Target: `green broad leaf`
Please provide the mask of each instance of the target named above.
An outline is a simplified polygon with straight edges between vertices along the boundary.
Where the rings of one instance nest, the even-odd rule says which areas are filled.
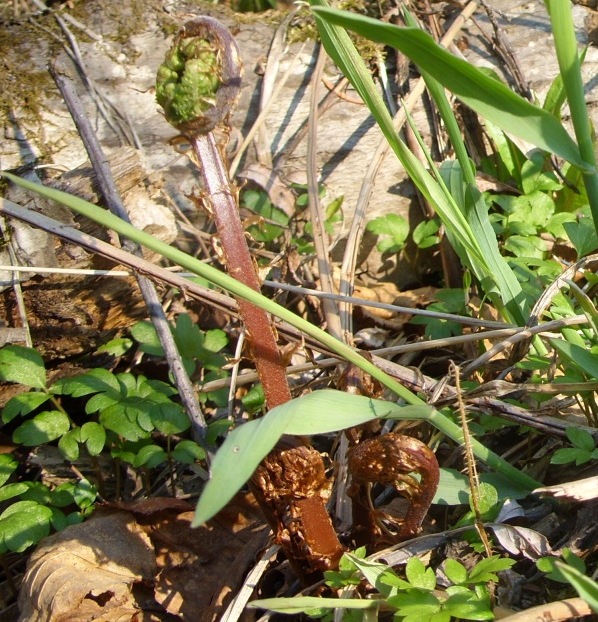
[[[183,358],[192,359],[201,355],[204,349],[204,336],[197,325],[194,323],[189,315],[185,313],[182,313],[177,316],[174,330],[173,332],[176,343]]]
[[[454,559],[449,558],[445,560],[443,566],[444,572],[450,581],[455,585],[464,584],[467,582],[467,571],[465,567],[461,563]]]
[[[34,411],[51,397],[51,394],[39,391],[31,391],[26,393],[22,393],[10,399],[6,404],[2,412],[2,419],[4,423],[8,423],[18,415],[24,416]]]
[[[147,438],[150,433],[138,424],[137,417],[137,413],[128,411],[128,409],[124,409],[119,403],[114,406],[106,409],[100,415],[100,423],[107,429],[112,431],[126,439],[133,442],[138,440]]]
[[[156,445],[147,445],[141,449],[135,458],[133,465],[136,467],[145,466],[149,468],[153,468],[165,462],[167,458],[166,452],[160,447]]]
[[[11,505],[0,516],[0,549],[16,552],[23,552],[49,534],[52,515],[51,509],[32,501],[22,501]]]
[[[130,331],[132,336],[140,345],[140,350],[145,353],[149,354],[153,356],[162,357],[164,356],[164,352],[154,326],[150,321],[142,320],[133,326]]]
[[[67,415],[59,411],[47,411],[39,414],[19,426],[13,433],[13,442],[28,446],[34,446],[50,442],[60,437],[68,432],[70,427],[70,422]]]
[[[242,194],[242,204],[250,210],[264,218],[286,227],[290,220],[288,215],[283,211],[272,204],[269,199],[267,193],[254,190],[245,190]]]
[[[262,383],[256,383],[241,399],[243,406],[251,415],[262,410],[265,404],[265,396]]]
[[[596,613],[598,613],[598,583],[578,570],[567,565],[557,561],[556,566],[568,582],[572,585],[579,595],[592,609]]]
[[[97,489],[88,479],[81,479],[76,484],[73,490],[73,497],[76,504],[82,511],[92,507],[97,498]]]
[[[412,557],[407,563],[405,569],[407,580],[414,588],[418,588],[424,590],[434,590],[436,586],[436,579],[434,571],[432,568],[427,568],[420,559],[416,557]]]
[[[131,349],[133,345],[133,340],[126,338],[118,338],[109,341],[101,346],[95,351],[98,353],[105,353],[111,355],[115,357],[120,357],[127,353]]]
[[[512,91],[507,86],[492,78],[469,63],[454,56],[435,42],[431,36],[417,28],[404,28],[349,12],[311,4],[317,19],[351,30],[371,40],[387,45],[400,51],[408,57],[422,70],[426,72],[476,112],[506,132],[514,135],[544,150],[557,155],[588,171],[593,167],[583,161],[576,143],[552,114],[532,104]]]
[[[220,437],[224,438],[235,422],[229,420],[226,418],[222,418],[211,422],[208,426],[206,437],[206,443],[209,445],[216,445],[217,441]]]
[[[406,242],[409,232],[409,222],[403,217],[393,213],[370,220],[367,225],[366,229],[376,235],[384,237],[378,244],[377,247],[380,252],[390,252],[397,253],[402,249]]]
[[[531,194],[538,191],[547,192],[555,191],[562,188],[562,184],[558,182],[555,174],[551,172],[546,172],[546,159],[544,154],[536,153],[529,160],[525,161],[521,169],[522,189],[526,195],[533,195]]]
[[[401,616],[407,616],[413,614],[426,616],[440,611],[441,604],[438,598],[431,592],[412,589],[387,598],[386,602],[391,606],[397,608],[397,613]]]
[[[227,334],[224,330],[218,329],[212,329],[205,332],[203,347],[209,352],[218,353],[228,345],[229,339]]]
[[[567,464],[575,462],[577,465],[582,464],[590,460],[591,456],[590,452],[583,451],[576,448],[563,448],[555,451],[550,461],[551,464]]]
[[[92,414],[96,412],[103,412],[109,408],[120,404],[123,399],[120,393],[116,394],[104,393],[99,393],[93,396],[86,402],[85,410],[86,414]]]
[[[439,242],[439,238],[437,234],[439,230],[439,223],[435,220],[430,220],[426,221],[423,221],[416,226],[413,232],[412,237],[415,244],[421,249],[428,248]]]
[[[372,586],[379,590],[384,596],[388,596],[390,592],[385,584],[381,581],[381,577],[388,572],[388,566],[382,563],[360,558],[350,553],[345,553],[344,556],[348,560],[356,567],[370,584]]]
[[[104,393],[118,396],[120,388],[116,376],[107,370],[102,368],[95,368],[85,373],[74,377],[61,379],[52,385],[51,389],[54,393],[70,395],[75,398],[82,397],[95,393]]]
[[[561,339],[553,338],[549,340],[551,345],[555,348],[564,361],[580,369],[592,379],[598,379],[598,357],[584,348]]]
[[[24,482],[28,485],[28,490],[22,494],[22,499],[34,501],[41,505],[48,505],[51,501],[51,492],[48,486],[40,482]]]
[[[190,427],[190,421],[182,407],[177,404],[170,402],[166,402],[151,410],[151,420],[154,427],[165,435],[169,435],[178,434],[186,430]]]
[[[4,502],[8,499],[21,495],[29,490],[28,484],[24,482],[18,482],[5,485],[0,488],[0,502]]]
[[[69,524],[68,520],[64,513],[56,507],[51,507],[52,513],[51,525],[54,530],[58,532],[64,530]]]
[[[516,560],[494,556],[479,561],[469,573],[468,582],[484,584],[489,582],[498,580],[496,573],[511,568],[516,562]]]
[[[46,389],[46,372],[43,360],[37,351],[31,348],[14,345],[8,345],[0,349],[0,381],[11,382],[38,389]]]
[[[402,590],[412,589],[412,585],[408,582],[401,578],[391,569],[386,568],[388,569],[380,576],[379,580],[379,584],[388,586]]]
[[[392,404],[383,401],[332,390],[320,390],[290,401],[271,410],[263,418],[246,423],[230,432],[214,458],[211,467],[212,476],[206,485],[198,503],[193,524],[197,526],[208,520],[221,510],[251,476],[260,462],[273,448],[283,434],[300,435],[323,434],[359,425],[378,417],[384,417],[393,410]],[[401,407],[399,411],[409,418],[424,418],[432,409],[426,405]]]
[[[67,460],[72,462],[77,460],[79,457],[79,429],[74,429],[69,431],[60,438],[58,445],[58,447],[63,457]]]
[[[313,609],[334,609],[338,608],[359,610],[376,609],[380,606],[376,600],[350,599],[341,599],[313,597],[301,596],[303,597],[285,598],[275,598],[258,600],[252,601],[247,604],[247,608],[260,609],[265,609],[270,611],[288,614],[301,613],[309,611]]]
[[[484,482],[480,482],[478,489],[478,498],[479,510],[482,516],[495,509],[498,503],[498,493],[495,487],[488,483]],[[470,506],[473,512],[472,502],[470,498]]]
[[[492,605],[488,596],[484,598],[480,598],[474,593],[469,591],[453,594],[451,594],[444,604],[444,608],[454,617],[466,620],[494,620],[494,615],[492,609]]]
[[[542,259],[545,255],[547,248],[546,242],[541,238],[537,236],[529,235],[524,236],[520,235],[511,235],[504,244],[504,248],[517,257]]]
[[[591,452],[595,448],[596,444],[592,435],[586,430],[574,427],[568,427],[565,431],[567,437],[575,447]]]
[[[3,486],[18,467],[18,461],[10,454],[0,454],[0,486]]]
[[[545,230],[556,238],[559,239],[565,239],[567,235],[564,225],[566,223],[575,223],[577,222],[574,215],[566,212],[562,212],[551,215],[545,226]]]
[[[103,426],[95,422],[87,422],[81,427],[79,437],[80,442],[85,443],[88,453],[92,456],[98,456],[104,448],[106,441],[106,432]]]
[[[563,227],[569,239],[573,245],[577,253],[578,257],[582,257],[591,253],[598,249],[598,235],[591,218],[580,218],[578,222],[567,222],[563,223]]]
[[[51,493],[50,499],[53,506],[58,507],[66,507],[75,503],[74,496],[75,482],[67,482],[56,487]]]
[[[193,441],[189,440],[183,440],[176,444],[175,448],[171,453],[172,458],[177,461],[186,464],[192,464],[198,461],[205,459],[205,450],[199,445]]]

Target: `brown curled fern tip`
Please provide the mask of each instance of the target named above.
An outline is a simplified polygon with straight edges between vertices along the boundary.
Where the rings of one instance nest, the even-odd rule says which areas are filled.
[[[211,131],[227,117],[238,98],[242,76],[242,68],[239,51],[236,42],[228,30],[214,18],[202,16],[185,23],[175,40],[163,63],[158,70],[156,85],[156,99],[163,109],[168,122],[184,134],[206,133]]]
[[[415,438],[395,433],[391,433],[377,437],[368,439],[349,450],[348,466],[352,479],[352,483],[348,493],[353,502],[353,522],[361,528],[361,536],[364,544],[381,535],[381,524],[377,519],[377,512],[373,510],[369,494],[371,485],[376,483],[392,487],[409,500],[409,508],[395,537],[389,540],[401,541],[416,536],[433,500],[439,481],[439,467],[435,454],[423,443]],[[419,480],[415,478],[414,474],[419,475]],[[388,536],[382,539],[389,541]]]

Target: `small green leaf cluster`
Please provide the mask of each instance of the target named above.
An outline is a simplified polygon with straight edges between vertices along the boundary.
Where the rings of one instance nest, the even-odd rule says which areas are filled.
[[[366,230],[379,237],[376,247],[380,253],[400,253],[404,248],[407,242],[409,233],[409,223],[405,217],[392,213],[372,219],[366,226]],[[438,244],[439,240],[438,232],[440,227],[439,223],[437,219],[424,220],[416,226],[413,232],[412,237],[414,243],[420,249],[424,249]]]
[[[186,432],[190,426],[189,418],[177,400],[177,390],[169,383],[130,373],[114,373],[106,369],[96,368],[75,376],[61,379],[49,385],[43,359],[36,350],[11,344],[0,350],[0,381],[20,384],[30,389],[11,398],[1,412],[3,425],[11,425],[13,442],[24,447],[34,447],[55,442],[63,457],[70,462],[78,461],[83,451],[94,458],[106,453],[137,468],[154,468],[166,462],[193,463],[206,457],[203,448],[193,441],[185,438],[172,442],[172,438]],[[0,455],[0,552],[24,550],[55,530],[80,521],[92,511],[97,495],[96,488],[85,479],[51,488],[39,482],[29,481],[19,471],[19,463],[11,454]],[[228,336],[222,330],[200,331],[186,314],[180,314],[172,330],[188,372],[221,377],[227,360],[220,351],[228,344]],[[164,356],[156,334],[151,324],[142,321],[131,330],[142,352]],[[84,407],[77,407],[77,416],[72,416],[61,406],[66,396],[83,401]],[[103,346],[105,351],[126,352],[134,343],[129,338]],[[224,428],[217,422],[207,430],[211,438],[221,433]],[[204,399],[223,397],[216,393],[204,395]]]
[[[225,331],[218,329],[203,331],[193,323],[189,315],[184,313],[178,315],[172,331],[175,342],[183,361],[186,372],[192,378],[201,372],[201,381],[206,382],[226,377],[227,373],[224,368],[228,362],[222,351],[228,344],[228,337]],[[131,328],[131,334],[138,343],[140,351],[156,357],[164,357],[164,352],[153,324],[148,321],[141,321]],[[227,404],[228,391],[226,388],[221,390],[199,394],[201,401],[211,400],[218,406],[222,407]]]
[[[192,37],[181,41],[169,51],[164,62],[158,69],[156,85],[156,98],[159,104],[164,110],[168,120],[175,125],[193,120],[203,115],[215,102],[215,94],[220,82],[220,70],[217,53],[212,43],[199,37]]]
[[[364,580],[378,592],[367,600],[342,598],[336,601],[332,599],[321,599],[323,606],[313,610],[316,599],[297,598],[293,599],[270,599],[251,603],[252,607],[264,607],[274,611],[293,612],[303,611],[312,617],[330,619],[327,615],[335,606],[348,610],[344,622],[351,620],[365,607],[390,609],[394,611],[394,619],[406,622],[449,622],[453,618],[468,620],[490,620],[494,618],[488,584],[499,580],[497,573],[510,568],[515,564],[515,560],[494,556],[483,559],[469,570],[456,559],[446,559],[439,570],[447,587],[440,590],[434,569],[428,567],[417,557],[411,558],[406,564],[404,578],[399,576],[390,566],[364,558],[364,550],[360,549],[354,553],[347,553],[341,558],[338,571],[325,572],[325,583],[336,590],[359,585]]]
[[[577,467],[592,460],[598,460],[598,450],[596,447],[596,443],[592,435],[587,431],[583,429],[572,427],[568,427],[565,432],[567,437],[573,446],[569,448],[562,448],[555,451],[551,459],[551,464],[568,464],[574,462]]]
[[[438,290],[435,294],[437,301],[427,306],[427,310],[437,312],[464,315],[468,315],[466,304],[466,297],[464,289],[448,288]],[[425,325],[425,335],[431,339],[439,339],[462,334],[462,325],[449,319],[420,316],[416,316],[411,319],[410,324]]]
[[[70,482],[59,485],[52,490],[47,486],[39,482],[27,481],[12,481],[19,466],[17,461],[11,454],[1,454],[0,459],[0,503],[4,509],[0,514],[0,555],[8,551],[22,552],[49,534],[52,529],[59,530],[70,524],[81,522],[92,510],[97,494],[95,487],[85,479],[75,482]]]
[[[393,591],[386,599],[387,603],[396,608],[395,618],[410,622],[449,622],[453,617],[468,620],[488,620],[494,618],[487,584],[498,580],[497,572],[514,566],[515,560],[493,556],[479,562],[469,571],[458,560],[448,559],[443,564],[443,573],[451,584],[443,592],[436,592],[437,582],[433,569],[425,567],[422,561],[417,558],[411,558],[405,568],[406,579],[402,579],[390,569],[380,577],[380,583],[389,586]]]
[[[394,213],[390,213],[370,220],[367,224],[366,230],[378,236],[379,240],[376,247],[379,252],[384,253],[399,253],[406,244],[409,232],[409,223],[404,217]]]
[[[293,219],[282,209],[272,203],[266,192],[249,189],[242,192],[240,198],[241,206],[249,210],[259,218],[260,222],[256,224],[250,218],[247,230],[255,241],[267,245],[272,250],[279,250],[281,244],[284,240],[285,231],[293,224],[293,234],[290,241],[301,255],[307,255],[315,252],[313,241],[313,227],[311,222],[305,221],[302,214],[310,202],[305,185],[293,184],[292,187],[296,194]],[[343,197],[338,197],[325,206],[324,231],[331,237],[334,232],[334,226],[343,220],[342,209]],[[319,185],[319,195],[322,200],[326,195],[326,187]]]

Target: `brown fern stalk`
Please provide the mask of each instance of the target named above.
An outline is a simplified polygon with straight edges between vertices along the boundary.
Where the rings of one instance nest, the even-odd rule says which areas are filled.
[[[236,190],[232,186],[212,130],[218,125],[227,126],[229,113],[238,96],[242,72],[236,43],[226,28],[212,18],[200,17],[185,24],[158,72],[156,88],[157,100],[164,109],[168,121],[180,130],[190,142],[197,160],[208,202],[219,236],[229,274],[256,291],[260,291],[260,282],[247,243],[238,208]],[[258,468],[250,483],[251,488],[284,551],[301,578],[307,583],[312,573],[336,566],[343,550],[325,508],[324,501],[329,492],[325,483],[323,459],[317,451],[303,446],[295,439],[285,437]],[[238,299],[239,309],[244,322],[253,359],[264,390],[267,408],[271,409],[291,399],[285,365],[277,345],[276,336],[270,317],[265,311],[243,299]]]

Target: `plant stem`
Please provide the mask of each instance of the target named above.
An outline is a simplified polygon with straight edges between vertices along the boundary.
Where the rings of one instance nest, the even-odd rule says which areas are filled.
[[[200,170],[212,209],[213,215],[227,263],[228,271],[235,279],[259,293],[261,285],[256,272],[255,265],[248,248],[235,197],[217,145],[213,133],[188,135],[197,158],[201,165]],[[290,400],[291,395],[286,374],[286,369],[277,345],[271,321],[265,310],[242,298],[238,298],[239,308],[246,327],[248,340],[257,371],[263,386],[267,407],[271,408]]]

